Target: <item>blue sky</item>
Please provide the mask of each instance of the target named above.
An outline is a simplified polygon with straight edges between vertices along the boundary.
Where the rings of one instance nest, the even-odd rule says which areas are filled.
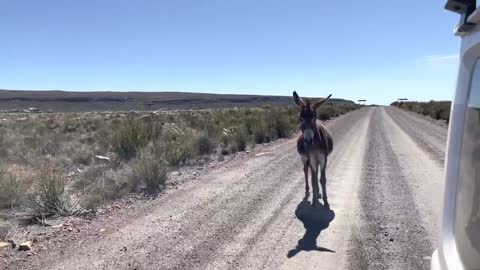
[[[283,0],[178,0],[174,1],[158,0],[88,0],[76,1],[0,0],[0,89],[54,89],[84,91],[101,90],[138,91],[179,91],[289,95],[295,89],[303,96],[324,96],[331,93],[336,97],[352,99],[367,99],[368,103],[387,104],[399,97],[406,97],[412,100],[450,99],[453,92],[458,63],[459,39],[453,35],[453,28],[460,17],[443,9],[444,1],[424,0],[387,1],[381,0],[355,1]]]

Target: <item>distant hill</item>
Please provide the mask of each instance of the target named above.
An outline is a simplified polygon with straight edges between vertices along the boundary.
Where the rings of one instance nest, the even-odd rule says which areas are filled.
[[[133,110],[142,111],[168,109],[194,109],[217,108],[248,107],[255,107],[267,104],[274,106],[290,106],[294,105],[293,100],[291,96],[236,95],[230,94],[213,94],[178,92],[86,92],[52,91],[10,90],[0,90],[0,111],[23,109],[31,107],[35,107],[43,111],[52,110],[56,112],[112,111],[126,111]],[[353,101],[335,98],[331,98],[333,103],[337,104],[354,105]]]

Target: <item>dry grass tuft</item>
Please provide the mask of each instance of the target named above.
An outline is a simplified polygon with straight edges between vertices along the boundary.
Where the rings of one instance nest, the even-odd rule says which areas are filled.
[[[18,172],[20,167],[16,166],[12,166],[9,171],[4,167],[0,167],[0,208],[6,208],[20,206],[25,198],[26,193],[28,186],[28,179],[24,174],[23,177]]]
[[[146,194],[154,195],[158,193],[165,184],[169,170],[167,162],[163,158],[160,153],[157,146],[152,145],[152,146],[146,149],[142,152],[140,156],[134,163],[132,170],[131,182],[131,186],[135,189],[139,187],[143,189]]]
[[[43,218],[55,215],[71,215],[79,212],[78,203],[65,193],[65,183],[66,185],[65,177],[60,169],[51,164],[45,164],[45,165],[37,169],[36,178],[36,183],[35,192],[30,195],[27,205],[31,213],[34,218]]]

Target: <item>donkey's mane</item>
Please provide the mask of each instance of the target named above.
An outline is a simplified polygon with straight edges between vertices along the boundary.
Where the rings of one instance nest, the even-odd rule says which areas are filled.
[[[308,99],[306,99],[305,102],[305,107],[309,107],[307,108],[311,107],[312,103],[312,100]]]

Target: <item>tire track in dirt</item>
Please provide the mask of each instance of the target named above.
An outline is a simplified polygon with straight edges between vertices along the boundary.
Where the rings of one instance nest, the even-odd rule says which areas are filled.
[[[199,250],[205,250],[206,245],[210,247],[215,245],[215,248],[210,250],[211,256],[205,254],[201,256],[197,254],[192,256],[196,258],[202,257],[202,262],[198,262],[191,266],[189,260],[184,260],[170,268],[175,269],[183,269],[192,267],[201,269],[205,266],[204,263],[211,263],[205,268],[214,269],[228,268],[233,269],[242,268],[242,260],[245,264],[244,253],[246,247],[251,248],[263,234],[270,225],[279,218],[278,213],[290,208],[284,207],[288,204],[291,204],[296,195],[303,194],[303,188],[304,184],[303,175],[300,159],[294,147],[287,153],[286,158],[276,164],[279,175],[277,175],[270,170],[264,170],[269,172],[268,179],[262,178],[256,178],[259,179],[272,180],[276,190],[263,190],[264,198],[261,200],[266,203],[262,204],[256,203],[257,197],[252,204],[253,210],[246,214],[235,212],[234,222],[226,221],[222,227],[222,230],[217,232],[214,237],[210,237],[207,239],[216,239],[215,243],[206,241],[193,249],[198,253]],[[337,131],[337,127],[344,127],[347,120],[351,121],[354,125],[347,125],[350,130],[355,125],[357,117],[362,118],[363,114],[357,114],[355,118],[349,119],[338,119],[328,125],[333,131]],[[346,133],[338,134],[337,140],[341,142]],[[232,234],[227,232],[232,232],[230,226],[237,228]],[[214,259],[214,265],[213,267],[210,259]],[[242,198],[246,201],[251,200],[247,198]],[[269,256],[263,255],[263,259]],[[298,181],[291,181],[296,178]],[[255,226],[247,226],[253,224]],[[222,249],[218,248],[222,245]],[[283,182],[289,185],[282,184]]]
[[[387,119],[383,108],[377,108],[373,114],[369,129],[369,142],[364,161],[364,172],[362,178],[362,186],[360,190],[360,214],[361,224],[355,232],[352,238],[352,246],[350,250],[350,269],[428,269],[429,261],[424,260],[422,256],[429,256],[433,250],[429,234],[419,221],[421,220],[411,188],[402,172],[398,158],[391,145],[392,138],[388,136],[385,123]]]
[[[136,232],[136,237],[127,242],[131,250],[141,250],[148,251],[141,254],[115,253],[108,257],[115,260],[103,262],[94,266],[104,269],[111,269],[129,267],[134,265],[127,265],[134,259],[138,262],[135,266],[141,269],[145,267],[144,262],[158,261],[158,254],[168,254],[164,264],[164,269],[182,269],[201,266],[201,262],[208,261],[209,254],[214,254],[215,247],[227,241],[229,237],[220,237],[218,234],[233,235],[237,229],[226,225],[233,224],[240,228],[246,220],[241,220],[237,217],[249,217],[264,193],[271,194],[273,189],[280,188],[288,182],[275,183],[271,182],[264,182],[263,189],[257,189],[258,179],[266,178],[267,173],[272,177],[280,177],[281,171],[275,170],[275,164],[286,161],[290,156],[278,156],[263,165],[262,169],[247,171],[242,175],[235,171],[236,175],[222,174],[220,181],[226,177],[239,178],[245,182],[234,181],[231,187],[221,189],[208,199],[184,210],[173,220],[160,216],[154,219],[164,222],[167,228],[160,230],[148,233],[148,238],[143,241],[137,236],[144,230],[140,230],[145,224],[139,225],[137,229],[130,225],[122,232],[132,231]],[[189,205],[187,197],[185,201],[176,199],[173,208],[182,209]],[[240,204],[242,200],[247,202],[241,208],[235,207]],[[211,239],[216,239],[216,245],[209,246]],[[153,249],[145,245],[146,243],[155,245]],[[181,262],[176,268],[176,260]],[[225,211],[228,209],[234,209],[237,211]],[[162,207],[172,207],[167,204]],[[231,219],[238,218],[235,222]]]
[[[274,201],[264,207],[259,214],[259,218],[252,220],[251,224],[230,243],[209,266],[208,269],[271,269],[290,268],[287,263],[290,258],[307,249],[320,249],[328,252],[329,248],[316,247],[316,239],[323,245],[323,237],[318,237],[322,229],[309,226],[307,231],[295,215],[318,214],[309,206],[309,202],[302,200],[304,180],[300,159],[297,154],[292,162],[296,163],[294,170],[298,172],[294,189],[278,190],[278,195],[285,199],[279,202]],[[336,176],[341,176],[337,173],[329,173],[329,171],[336,172],[340,170],[347,155],[353,163],[351,152],[348,154],[353,142],[352,136],[360,136],[355,131],[361,128],[368,117],[369,110],[363,110],[355,119],[351,119],[349,125],[331,125],[330,129],[335,136],[335,149],[329,159],[329,168],[327,172],[328,185],[327,189],[331,191],[329,199],[333,209],[339,211],[338,215],[342,216],[341,202],[338,202],[331,187],[337,184],[330,184],[337,181]],[[233,253],[235,259],[231,262],[225,263],[226,258]],[[328,269],[326,263],[322,269]],[[329,215],[328,210],[322,213]],[[303,235],[300,242],[297,238]],[[337,264],[330,269],[336,269]],[[306,265],[300,266],[305,270]],[[325,257],[318,259],[325,261]]]
[[[433,159],[437,161],[439,165],[443,166],[444,162],[446,141],[447,137],[447,129],[444,127],[434,123],[425,119],[415,115],[411,112],[407,112],[397,108],[386,108],[385,110],[392,120],[412,138],[419,147],[429,153]]]
[[[264,173],[259,168],[273,170],[275,162],[286,157],[278,155],[272,156],[265,155],[249,160],[239,162],[240,175],[237,170],[233,176],[222,170],[214,175],[212,183],[197,182],[183,190],[179,189],[168,195],[159,199],[162,203],[151,213],[135,214],[135,218],[131,220],[118,231],[106,236],[102,241],[109,242],[124,238],[118,245],[128,245],[130,250],[142,250],[146,249],[144,245],[149,244],[156,238],[164,238],[164,245],[170,248],[175,247],[179,239],[174,235],[178,234],[186,238],[195,239],[195,235],[198,231],[188,229],[195,228],[194,224],[201,224],[203,219],[213,216],[215,205],[219,205],[244,192],[249,191],[251,186],[256,184],[256,177],[262,176],[257,173]],[[109,250],[104,250],[105,243],[89,247],[89,249],[77,249],[75,258],[90,257],[92,261],[86,260],[87,265],[94,267],[105,267],[103,257],[116,258],[110,266],[122,263],[126,261],[136,261],[143,256],[154,254],[154,252],[148,252],[144,254],[127,254],[118,252],[123,246]],[[78,265],[73,258],[66,258],[67,268],[74,269]],[[223,177],[234,182],[231,188],[225,193]],[[165,239],[166,232],[174,237]],[[284,152],[284,144],[279,151]],[[241,170],[247,165],[249,169]],[[95,252],[99,253],[95,259]],[[160,251],[156,247],[154,251]],[[69,259],[72,263],[68,264]]]
[[[417,209],[420,213],[421,220],[420,221],[426,229],[434,246],[436,246],[440,228],[443,205],[444,175],[443,155],[441,158],[432,154],[424,148],[419,147],[417,138],[414,134],[408,133],[398,125],[392,118],[391,114],[384,112],[384,118],[385,130],[390,140],[392,148],[398,158],[400,168],[403,176],[410,187]],[[418,122],[411,122],[410,125],[418,125],[413,128],[419,130],[423,127],[427,127],[424,122],[428,120],[420,118]],[[440,152],[444,151],[446,142],[437,141],[438,146],[436,151]],[[439,132],[434,132],[434,135],[427,131],[421,135],[425,138],[432,135],[432,141],[436,140],[433,136],[437,136]],[[434,130],[429,128],[427,130]]]

